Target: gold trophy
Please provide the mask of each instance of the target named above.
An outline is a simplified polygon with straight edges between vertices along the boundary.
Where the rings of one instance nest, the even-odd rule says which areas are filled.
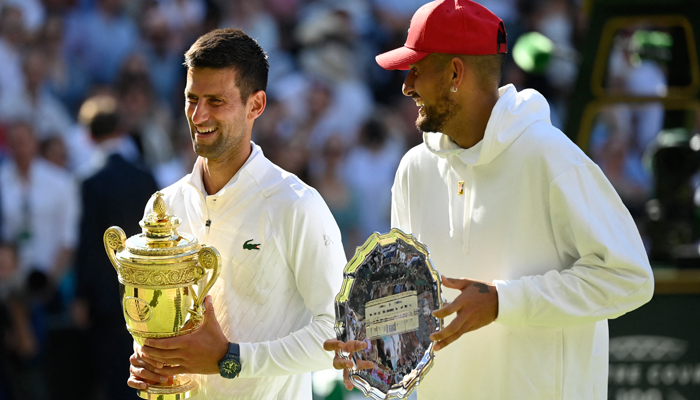
[[[105,249],[118,274],[121,302],[127,329],[138,344],[143,345],[146,338],[167,338],[188,334],[201,326],[203,319],[203,300],[220,274],[221,266],[221,257],[215,248],[199,244],[195,237],[187,233],[178,233],[177,228],[181,223],[178,217],[168,213],[161,192],[154,194],[153,212],[140,221],[143,233],[128,238],[120,227],[110,227],[104,234]],[[198,383],[185,375],[176,375],[172,385],[149,385],[148,390],[138,390],[138,396],[143,399],[162,400],[177,400],[190,398],[198,392]],[[207,274],[207,270],[212,270],[208,280],[202,280]]]

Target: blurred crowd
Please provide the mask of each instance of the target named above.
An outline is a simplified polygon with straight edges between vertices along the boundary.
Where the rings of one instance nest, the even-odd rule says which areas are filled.
[[[341,229],[348,258],[373,231],[386,232],[390,227],[390,189],[398,162],[407,149],[423,141],[414,124],[417,112],[414,102],[401,94],[403,71],[384,71],[373,62],[376,54],[403,45],[411,16],[426,0],[0,0],[0,340],[0,399],[41,399],[60,398],[50,376],[70,373],[47,369],[56,332],[91,332],[100,313],[94,302],[105,300],[116,311],[115,324],[123,328],[116,291],[116,276],[109,264],[99,234],[87,239],[88,225],[113,210],[84,202],[91,190],[142,211],[146,200],[107,182],[99,190],[85,183],[106,165],[114,153],[153,178],[143,178],[145,188],[163,188],[191,171],[195,158],[183,109],[185,74],[182,55],[196,37],[216,27],[237,27],[257,39],[268,55],[271,67],[266,111],[254,126],[253,139],[272,161],[316,188],[324,197]],[[562,48],[576,50],[585,30],[581,0],[480,0],[505,21],[510,47],[522,32],[539,31]],[[553,124],[562,128],[568,99],[576,76],[576,63],[569,61],[554,62],[544,75],[529,74],[508,60],[502,81],[539,90],[551,102]],[[86,385],[79,397],[98,399],[119,398],[111,383]],[[138,219],[121,222],[131,235],[139,230]],[[117,382],[126,389],[127,355]],[[107,279],[85,278],[94,269],[104,269]],[[86,219],[88,205],[97,214]],[[128,341],[126,330],[119,332]]]

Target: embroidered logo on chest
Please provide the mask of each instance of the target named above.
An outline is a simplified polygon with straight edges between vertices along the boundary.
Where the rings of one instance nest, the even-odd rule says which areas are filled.
[[[256,244],[250,243],[255,239],[249,239],[251,240],[247,240],[243,245],[243,249],[248,250],[259,250],[261,249],[257,246],[260,246],[260,244]]]

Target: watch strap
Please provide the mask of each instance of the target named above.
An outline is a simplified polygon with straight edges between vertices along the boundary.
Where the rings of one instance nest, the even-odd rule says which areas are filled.
[[[231,355],[239,358],[240,360],[240,345],[237,343],[229,342],[229,345],[227,355]]]

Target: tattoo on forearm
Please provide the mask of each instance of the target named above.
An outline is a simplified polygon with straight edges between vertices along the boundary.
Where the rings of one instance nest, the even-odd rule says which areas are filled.
[[[489,293],[489,289],[487,285],[483,283],[479,282],[477,282],[472,285],[476,287],[479,289],[479,293]]]

